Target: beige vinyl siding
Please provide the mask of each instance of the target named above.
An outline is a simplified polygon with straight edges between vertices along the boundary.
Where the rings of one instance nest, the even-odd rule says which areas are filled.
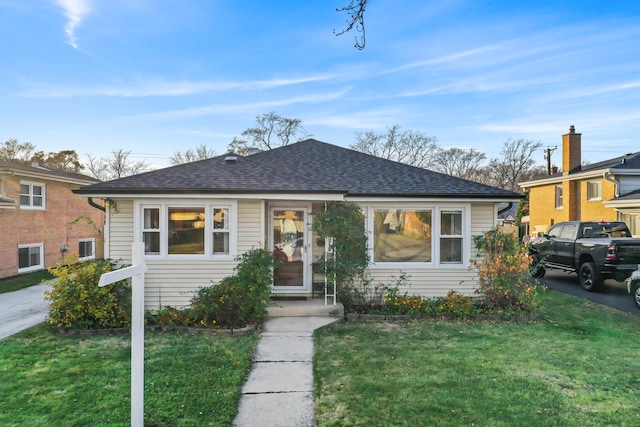
[[[148,271],[145,276],[145,308],[150,309],[156,309],[162,306],[171,306],[182,307],[187,306],[197,289],[217,283],[227,276],[232,274],[237,262],[230,260],[189,260],[157,259],[147,258]],[[240,200],[238,204],[237,227],[238,253],[233,255],[239,255],[253,248],[260,247],[263,236],[261,232],[262,222],[262,203],[258,200]]]
[[[240,200],[238,203],[238,255],[239,255],[253,248],[264,246],[264,238],[262,230],[263,226],[262,203],[260,200]]]
[[[400,294],[406,292],[410,295],[414,294],[429,297],[444,297],[450,290],[454,290],[464,294],[472,296],[477,286],[477,276],[475,272],[467,268],[461,269],[429,268],[427,269],[408,269],[402,270],[407,277],[409,286],[400,288]],[[401,272],[393,269],[376,269],[371,271],[375,284],[380,283],[386,286],[394,286]]]
[[[471,204],[471,235],[481,235],[493,228],[496,224],[497,212],[495,204]]]
[[[109,234],[108,239],[110,247],[110,251],[109,255],[111,259],[127,264],[131,264],[131,258],[132,244],[134,240],[133,231],[133,200],[115,200],[115,206],[109,208]]]
[[[220,281],[225,277],[231,275],[236,264],[236,261],[202,261],[172,260],[164,259],[160,260],[147,260],[148,271],[145,275],[145,309],[156,309],[163,306],[169,306],[182,307],[187,306],[197,289],[209,286]]]
[[[449,268],[441,266],[435,266],[431,268],[407,269],[402,270],[408,278],[409,286],[401,289],[401,293],[417,294],[429,297],[443,297],[451,290],[455,290],[466,295],[472,296],[477,286],[477,275],[473,266],[466,268]],[[495,205],[491,203],[485,204],[471,204],[471,235],[480,235],[494,227],[495,223]],[[400,276],[401,271],[394,269],[377,268],[370,270],[376,284],[393,285]],[[469,241],[472,257],[476,257],[476,252],[473,246],[473,242]]]

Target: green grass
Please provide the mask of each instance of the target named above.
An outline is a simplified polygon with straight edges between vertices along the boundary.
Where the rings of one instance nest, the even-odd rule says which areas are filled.
[[[427,320],[422,322],[368,324],[351,322],[317,332],[314,363],[317,426],[328,426],[636,426],[640,425],[640,318],[579,299],[550,291],[540,296],[545,319],[535,323],[523,324]]]
[[[7,278],[0,279],[0,293],[10,292],[18,290],[41,283],[44,280],[52,279],[54,277],[46,270],[36,272]]]
[[[57,334],[42,325],[0,341],[0,426],[127,426],[130,421],[130,335],[77,337]],[[252,354],[257,341],[257,333],[234,337],[202,335],[193,336],[184,332],[147,332],[145,338],[145,426],[230,426],[236,413],[242,385],[250,367]]]

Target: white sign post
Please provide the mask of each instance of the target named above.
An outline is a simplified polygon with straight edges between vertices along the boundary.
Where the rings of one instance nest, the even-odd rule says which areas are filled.
[[[135,241],[132,245],[132,266],[103,274],[99,282],[100,287],[132,277],[131,352],[131,427],[143,427],[144,423],[144,274],[147,270],[144,260],[144,243]]]

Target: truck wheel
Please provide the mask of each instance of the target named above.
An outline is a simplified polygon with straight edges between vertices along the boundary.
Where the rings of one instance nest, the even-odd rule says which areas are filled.
[[[586,262],[580,266],[579,273],[579,278],[581,286],[586,290],[591,292],[595,292],[599,290],[602,286],[602,280],[600,274],[597,269],[595,263],[591,262]]]
[[[633,287],[632,294],[634,298],[634,301],[636,308],[640,309],[640,282],[637,282]]]
[[[540,278],[544,276],[545,274],[545,269],[541,262],[540,257],[538,254],[532,254],[531,256],[532,260],[530,266],[530,272],[532,277],[536,278]]]

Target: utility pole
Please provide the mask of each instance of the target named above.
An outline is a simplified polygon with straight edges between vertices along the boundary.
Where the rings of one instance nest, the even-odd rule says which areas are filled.
[[[547,171],[548,175],[551,175],[551,155],[557,148],[557,146],[553,147],[554,148],[549,147],[548,146],[546,150],[544,150],[545,154],[544,158],[547,160]]]

